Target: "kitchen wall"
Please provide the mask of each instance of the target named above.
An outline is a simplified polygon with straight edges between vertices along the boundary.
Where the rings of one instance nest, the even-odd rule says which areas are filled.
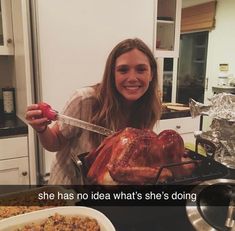
[[[235,16],[234,12],[235,6],[235,0],[217,0],[216,15],[215,29],[209,32],[208,44],[207,63],[206,74],[206,78],[208,78],[208,89],[205,93],[204,102],[208,104],[208,98],[212,96],[213,94],[212,90],[212,86],[216,85],[218,80],[219,66],[220,63],[229,63],[229,72],[235,76],[235,44],[234,40],[235,36],[235,28],[234,24],[235,20]],[[182,5],[184,7],[195,5],[202,3],[212,1],[210,0],[183,0]],[[204,119],[203,130],[208,130],[212,120]]]
[[[220,63],[229,63],[229,71],[234,77],[235,71],[235,45],[234,41],[235,35],[235,25],[234,27],[235,16],[234,12],[235,6],[235,0],[217,0],[216,21],[216,28],[209,33],[208,44],[208,49],[207,66],[206,77],[209,79],[208,84],[208,89],[205,93],[205,97],[204,100],[206,104],[208,102],[208,98],[212,96],[213,94],[212,90],[212,86],[217,85],[219,68]],[[208,130],[211,123],[211,118],[205,117],[203,125],[203,130]]]
[[[207,98],[213,96],[212,86],[216,85],[218,80],[219,64],[222,63],[229,63],[229,71],[234,77],[235,73],[235,44],[234,40],[235,36],[235,25],[234,27],[235,16],[234,12],[235,6],[235,0],[217,0],[216,15],[215,29],[209,32],[208,48],[206,77],[209,78],[208,89],[205,93],[205,103],[208,102]],[[186,7],[202,3],[212,1],[210,0],[183,0],[182,6]]]
[[[234,24],[235,20],[235,16],[234,12],[235,6],[235,0],[217,0],[216,21],[216,28],[209,33],[208,47],[207,68],[207,72],[206,76],[210,79],[208,86],[208,90],[205,96],[205,102],[207,102],[207,98],[213,96],[212,90],[212,86],[216,85],[218,80],[219,64],[222,63],[229,63],[229,71],[234,77],[235,71],[235,44],[234,40],[235,36],[235,28]]]

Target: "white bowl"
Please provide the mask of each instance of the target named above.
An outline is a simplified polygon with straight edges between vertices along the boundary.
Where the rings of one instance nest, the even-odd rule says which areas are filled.
[[[19,215],[1,220],[0,221],[0,230],[3,231],[12,231],[18,228],[20,228],[27,224],[31,224],[32,222],[37,223],[56,213],[63,215],[76,216],[80,216],[84,217],[85,216],[96,219],[100,227],[100,231],[115,231],[115,229],[113,225],[109,219],[102,213],[97,210],[91,208],[80,206],[64,206],[62,207],[58,207],[46,209],[41,210],[28,213]]]

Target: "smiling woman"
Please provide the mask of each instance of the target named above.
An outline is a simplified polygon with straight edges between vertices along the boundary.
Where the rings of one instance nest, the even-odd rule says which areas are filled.
[[[102,126],[115,131],[128,127],[153,129],[154,124],[159,120],[161,113],[161,105],[160,100],[157,94],[158,85],[157,78],[157,65],[154,57],[150,49],[142,40],[136,38],[123,40],[113,48],[107,59],[102,82],[96,85],[78,90],[67,103],[65,109],[61,114]],[[48,151],[57,151],[56,161],[52,169],[49,183],[56,184],[82,184],[82,174],[78,174],[70,156],[73,154],[89,152],[96,148],[103,140],[104,136],[79,129],[62,123],[58,121],[51,127],[47,126],[51,121],[45,117],[40,109],[39,104],[35,104],[28,107],[26,118],[31,126],[36,130],[42,144]]]

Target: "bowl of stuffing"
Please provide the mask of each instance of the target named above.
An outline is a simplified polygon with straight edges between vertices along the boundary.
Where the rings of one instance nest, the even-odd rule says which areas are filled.
[[[55,230],[64,230],[68,231],[72,230],[91,231],[115,231],[114,227],[110,220],[102,213],[97,210],[88,207],[82,206],[61,206],[59,207],[49,208],[31,212],[0,220],[0,231],[21,231],[42,230],[46,231]]]

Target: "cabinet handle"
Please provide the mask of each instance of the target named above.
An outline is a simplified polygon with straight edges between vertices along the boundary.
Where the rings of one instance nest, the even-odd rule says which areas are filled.
[[[27,171],[26,171],[22,172],[23,177],[24,176],[27,176],[28,172],[27,174]]]
[[[176,125],[176,129],[180,129],[182,127],[180,125]]]
[[[7,38],[7,43],[10,44],[14,41],[10,38],[8,40]]]

